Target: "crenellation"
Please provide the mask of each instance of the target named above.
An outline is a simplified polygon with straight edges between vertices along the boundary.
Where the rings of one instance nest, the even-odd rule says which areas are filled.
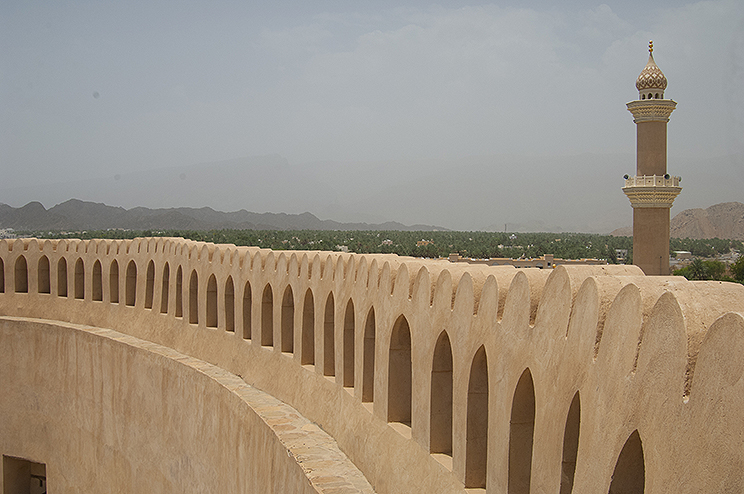
[[[674,293],[664,292],[655,304],[651,314],[643,323],[632,371],[640,381],[638,388],[641,393],[651,390],[655,392],[662,390],[668,393],[668,399],[681,404],[684,398],[688,394],[686,390],[687,384],[686,368],[689,366],[686,349],[687,345],[683,312]],[[651,418],[656,415],[654,408],[663,404],[657,400],[649,400],[643,405]]]
[[[511,281],[506,298],[504,310],[504,314],[501,321],[501,326],[508,331],[511,331],[523,338],[528,337],[532,316],[532,307],[537,305],[531,298],[530,282],[524,270],[520,270]]]
[[[607,491],[620,453],[637,431],[644,457],[647,492],[687,489],[681,478],[702,491],[715,491],[721,484],[705,472],[714,472],[730,488],[744,487],[733,475],[743,463],[742,424],[731,420],[744,410],[744,368],[737,357],[744,342],[744,287],[727,283],[689,282],[681,278],[645,277],[636,266],[561,266],[551,272],[503,267],[445,265],[442,261],[327,252],[285,252],[167,239],[145,239],[137,241],[1,241],[0,258],[5,291],[0,297],[0,315],[36,317],[112,329],[168,347],[239,375],[247,382],[285,402],[327,431],[380,492],[423,490],[461,493],[466,479],[481,479],[478,465],[486,465],[487,493],[508,489],[510,455],[521,454],[507,438],[521,433],[514,420],[524,416],[532,429],[531,488],[553,492],[560,484],[565,468],[574,468],[574,492]],[[564,454],[564,431],[578,429],[578,445]],[[473,448],[474,430],[485,430],[485,449]],[[486,398],[487,422],[469,415]],[[410,389],[394,382],[410,371]],[[570,408],[580,406],[579,418],[568,419]],[[441,401],[441,393],[450,388],[452,399]],[[471,387],[474,378],[488,385]],[[0,431],[0,446],[9,443]],[[391,400],[393,388],[402,394]]]
[[[320,276],[321,280],[326,281],[333,281],[335,273],[334,272],[334,267],[333,258],[331,255],[325,254],[325,256],[321,254],[321,267]]]

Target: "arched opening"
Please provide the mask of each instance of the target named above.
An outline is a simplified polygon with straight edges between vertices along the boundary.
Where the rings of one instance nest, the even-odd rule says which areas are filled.
[[[431,374],[430,438],[430,452],[452,455],[452,432],[453,364],[450,340],[446,331],[442,331],[436,343],[433,358]]]
[[[47,294],[51,293],[50,270],[50,263],[48,257],[44,254],[39,260],[38,264],[37,279],[38,292],[40,293]],[[0,278],[2,275],[0,272]]]
[[[68,295],[67,264],[66,260],[63,256],[58,262],[57,269],[57,293],[59,297],[67,297]]]
[[[15,293],[28,293],[28,272],[26,258],[22,255],[16,259],[15,268]]]
[[[175,305],[176,303],[175,312],[175,316],[182,318],[183,316],[183,275],[182,268],[180,265],[177,270],[176,277],[176,282]]]
[[[242,339],[251,339],[251,328],[252,306],[252,294],[250,282],[246,282],[244,287],[242,307],[243,320],[242,321]]]
[[[466,449],[466,462],[465,487],[485,488],[487,480],[488,417],[488,369],[485,349],[482,345],[476,353],[472,361],[468,389],[467,414]]]
[[[78,258],[75,265],[74,286],[74,297],[77,299],[84,299],[85,287],[85,281],[84,264],[82,258]]]
[[[262,325],[261,330],[261,346],[273,346],[273,292],[270,284],[267,284],[263,292],[261,312],[261,321]]]
[[[302,332],[301,355],[301,365],[314,365],[315,347],[315,317],[314,298],[311,289],[308,289],[304,298],[303,311]]]
[[[96,260],[93,267],[92,278],[92,301],[103,301],[102,275],[102,267],[100,261]]]
[[[119,303],[119,266],[117,261],[113,260],[110,266],[109,279],[110,303]]]
[[[535,411],[535,399],[533,382],[530,370],[526,368],[519,380],[514,394],[510,424],[508,494],[529,494],[530,489]]]
[[[371,307],[368,313],[365,324],[363,361],[362,398],[362,402],[372,402],[374,399],[374,381],[375,359],[375,338],[376,328],[374,307]]]
[[[217,304],[218,298],[216,277],[213,273],[208,280],[207,288],[206,319],[206,326],[212,328],[218,328],[218,309]]]
[[[355,345],[355,314],[353,301],[350,299],[347,305],[344,320],[343,343],[343,386],[348,387],[354,387],[354,371],[355,361],[354,357]]]
[[[560,494],[571,494],[573,486],[580,431],[580,398],[578,390],[574,396],[569,409],[564,432],[561,481]]]
[[[391,336],[389,351],[388,396],[388,422],[399,422],[411,426],[412,396],[412,373],[411,350],[411,337],[409,324],[405,316],[401,315],[395,322]]]
[[[166,262],[163,268],[162,282],[161,295],[160,312],[164,314],[168,314],[169,298],[169,292],[170,274],[169,263]]]
[[[323,355],[324,361],[324,376],[335,376],[335,339],[334,331],[335,323],[334,319],[335,307],[333,293],[329,293],[325,307],[324,316],[324,351]]]
[[[189,290],[189,324],[199,324],[198,292],[198,276],[197,271],[193,269],[190,277]]]
[[[5,288],[4,284],[5,280],[4,273],[4,263],[2,259],[0,257],[0,293],[4,293],[5,292],[4,288]]]
[[[132,259],[128,264],[125,275],[125,304],[128,306],[135,306],[136,300],[137,269],[136,264]]]
[[[154,263],[151,259],[147,266],[146,277],[145,309],[152,309],[153,307],[154,290],[155,274],[155,268]]]
[[[228,276],[225,286],[224,298],[225,312],[225,330],[229,332],[235,332],[235,314],[234,307],[235,303],[234,290],[234,286],[232,277]]]
[[[618,458],[613,474],[609,490],[609,494],[623,494],[627,493],[640,494],[644,494],[645,484],[645,470],[643,448],[641,439],[637,429],[630,436],[627,440]]]
[[[287,286],[282,300],[281,317],[281,351],[283,352],[292,353],[294,346],[293,338],[294,320],[294,302],[293,293],[291,286]]]

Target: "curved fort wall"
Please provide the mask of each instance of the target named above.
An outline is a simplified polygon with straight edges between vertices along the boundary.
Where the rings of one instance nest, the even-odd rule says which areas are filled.
[[[21,427],[43,437],[55,421],[54,408],[36,408],[28,393],[51,394],[73,406],[85,398],[72,380],[52,394],[41,369],[59,374],[60,363],[46,363],[37,368],[26,361],[63,359],[55,334],[70,333],[90,343],[75,348],[98,355],[114,343],[94,331],[70,330],[71,325],[12,318],[38,318],[113,330],[140,343],[118,352],[153,353],[148,344],[183,355],[280,400],[331,436],[352,465],[337,476],[353,478],[359,468],[376,492],[462,492],[463,487],[484,487],[491,492],[645,492],[728,492],[744,490],[744,286],[715,282],[690,282],[678,277],[646,277],[634,266],[568,266],[548,271],[457,264],[395,256],[264,250],[159,238],[128,241],[24,240],[0,242],[2,338],[36,352],[0,351],[0,368],[15,397],[0,406],[3,416],[26,417]],[[260,472],[251,472],[246,457],[221,453],[236,450],[232,443],[263,438],[251,453],[271,464],[282,447],[300,469],[281,463],[265,471],[302,472],[316,490],[333,489],[296,455],[266,418],[240,430],[240,398],[229,407],[210,397],[225,387],[217,381],[176,394],[152,388],[160,369],[139,375],[121,363],[110,368],[89,366],[88,374],[112,391],[130,385],[156,405],[224,416],[208,437],[180,436],[179,424],[159,423],[152,443],[163,444],[162,464],[193,457],[194,463],[168,479],[187,478],[192,491],[212,491],[214,475],[237,480],[218,489],[242,493]],[[26,443],[13,426],[0,426],[1,453],[47,463],[49,485],[64,485],[57,461],[70,453],[58,442],[38,439],[38,449],[19,451]],[[165,468],[137,458],[134,442],[110,442],[102,430],[75,426],[69,432],[150,472]],[[125,434],[137,435],[140,419],[116,424]],[[121,490],[137,491],[136,485],[123,477]],[[154,367],[162,358],[140,356]],[[214,473],[202,477],[199,467]],[[91,415],[103,414],[94,404]]]

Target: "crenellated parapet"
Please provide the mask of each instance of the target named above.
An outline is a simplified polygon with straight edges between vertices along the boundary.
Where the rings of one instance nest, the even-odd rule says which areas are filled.
[[[272,250],[203,243],[171,238],[145,238],[128,241],[20,239],[0,242],[0,315],[44,319],[108,329],[173,350],[221,369],[288,405],[329,434],[377,492],[462,492],[465,487],[485,487],[487,492],[638,492],[638,486],[646,492],[735,492],[744,490],[744,425],[739,418],[744,411],[744,286],[727,283],[688,281],[680,277],[648,277],[636,266],[563,266],[550,270],[475,265],[384,255]],[[0,445],[13,442],[0,436]]]

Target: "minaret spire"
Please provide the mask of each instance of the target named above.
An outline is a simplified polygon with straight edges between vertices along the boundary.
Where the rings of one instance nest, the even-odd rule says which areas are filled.
[[[632,177],[627,176],[623,190],[630,200],[633,210],[633,263],[638,266],[648,275],[669,275],[670,210],[674,200],[681,190],[679,177],[670,176],[667,172],[667,125],[670,115],[676,107],[676,102],[663,97],[668,81],[655,62],[653,56],[653,41],[649,41],[649,61],[635,82],[639,93],[639,99],[628,103],[627,108],[633,115],[637,128],[637,164],[636,175]]]

